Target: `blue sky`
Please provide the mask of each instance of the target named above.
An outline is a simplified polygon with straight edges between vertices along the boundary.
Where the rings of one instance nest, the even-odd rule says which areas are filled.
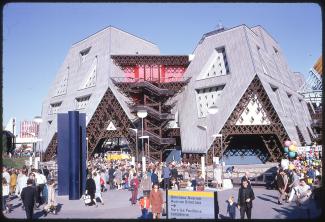
[[[188,54],[192,53],[203,34],[215,29],[220,21],[224,26],[228,28],[242,24],[249,26],[261,25],[275,38],[282,48],[291,69],[306,74],[321,54],[322,46],[322,33],[321,10],[317,4],[305,3],[278,4],[272,3],[267,4],[263,3],[168,3],[52,3],[13,3],[5,5],[3,9],[3,126],[7,123],[10,117],[16,117],[17,121],[32,120],[34,116],[41,114],[41,103],[46,98],[49,89],[71,45],[104,28],[111,25],[153,42],[157,44],[162,54]]]

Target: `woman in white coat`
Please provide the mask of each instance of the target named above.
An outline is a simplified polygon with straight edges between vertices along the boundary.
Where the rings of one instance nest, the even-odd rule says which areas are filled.
[[[27,172],[28,171],[25,170],[21,171],[21,174],[20,172],[17,178],[17,183],[16,190],[15,194],[19,197],[20,200],[20,196],[23,188],[27,187],[27,181],[28,179]]]
[[[96,188],[95,195],[95,199],[98,198],[99,198],[103,206],[104,204],[104,202],[102,196],[101,188],[100,179],[100,175],[96,172],[93,173],[93,178],[95,182]]]

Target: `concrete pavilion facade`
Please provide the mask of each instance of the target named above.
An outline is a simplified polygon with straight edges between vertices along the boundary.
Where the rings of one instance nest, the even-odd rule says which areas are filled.
[[[310,122],[311,118],[305,101],[301,95],[297,93],[296,84],[292,83],[294,73],[290,70],[280,46],[266,30],[260,26],[249,28],[245,24],[228,29],[219,29],[203,35],[192,55],[188,56],[188,65],[182,77],[190,79],[185,89],[172,99],[175,103],[171,113],[175,118],[168,123],[170,127],[177,129],[172,136],[180,138],[180,144],[174,144],[170,147],[180,145],[185,159],[190,158],[185,154],[208,154],[209,157],[222,155],[230,146],[246,141],[245,137],[260,140],[259,146],[264,146],[265,159],[275,161],[283,155],[281,147],[283,140],[288,139],[296,141],[298,145],[311,142]],[[134,136],[126,128],[139,128],[138,124],[139,118],[131,112],[128,103],[132,100],[119,91],[112,81],[112,77],[125,77],[125,71],[114,62],[111,56],[116,55],[142,55],[159,57],[160,53],[157,45],[114,27],[108,27],[83,40],[72,45],[43,103],[42,112],[41,136],[43,140],[43,150],[46,150],[45,159],[55,158],[56,148],[56,114],[72,110],[76,110],[86,113],[87,135],[91,138],[92,146],[99,145],[94,135],[116,136],[125,137],[129,144],[130,149],[134,150],[135,145]],[[209,114],[209,107],[214,107],[217,113]],[[118,130],[106,132],[109,127]],[[215,134],[223,134],[222,140]],[[108,100],[115,105],[110,108]],[[106,120],[100,125],[101,118]]]

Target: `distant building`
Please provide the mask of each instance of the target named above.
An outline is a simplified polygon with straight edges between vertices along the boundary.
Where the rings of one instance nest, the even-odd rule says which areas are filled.
[[[319,143],[322,143],[322,74],[323,76],[322,69],[322,57],[321,55],[312,68],[311,68],[307,79],[302,86],[298,90],[303,96],[308,105],[308,108],[312,118],[312,125],[313,136],[311,132],[312,140]]]
[[[144,120],[144,135],[149,136],[150,146],[146,146],[146,153],[154,161],[166,151],[181,146],[183,160],[198,161],[202,155],[208,155],[208,163],[212,162],[212,156],[239,156],[243,158],[250,156],[262,162],[279,160],[283,155],[283,142],[287,139],[295,141],[300,145],[312,142],[309,134],[311,119],[305,99],[296,91],[300,84],[292,83],[299,77],[290,70],[279,45],[267,31],[260,26],[249,28],[245,24],[228,29],[221,28],[203,35],[191,56],[160,55],[157,45],[114,27],[108,27],[72,45],[43,103],[42,112],[41,136],[46,150],[45,160],[55,159],[57,144],[57,113],[67,112],[71,110],[77,110],[86,114],[86,119],[89,156],[113,138],[120,138],[127,142],[134,156],[136,144],[135,133],[130,128],[141,130],[141,119],[135,114],[140,110],[146,110],[148,115]],[[216,114],[210,114],[213,107]]]
[[[30,138],[37,137],[38,135],[38,124],[36,122],[32,121],[27,121],[25,120],[20,122],[20,138]]]

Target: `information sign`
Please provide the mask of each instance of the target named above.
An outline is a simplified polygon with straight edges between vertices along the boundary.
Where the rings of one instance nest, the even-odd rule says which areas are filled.
[[[198,218],[207,219],[215,219],[215,215],[219,213],[215,212],[217,208],[215,207],[216,197],[215,199],[216,192],[209,192],[187,191],[176,191],[172,190],[167,192],[167,215],[168,219],[200,219]]]

